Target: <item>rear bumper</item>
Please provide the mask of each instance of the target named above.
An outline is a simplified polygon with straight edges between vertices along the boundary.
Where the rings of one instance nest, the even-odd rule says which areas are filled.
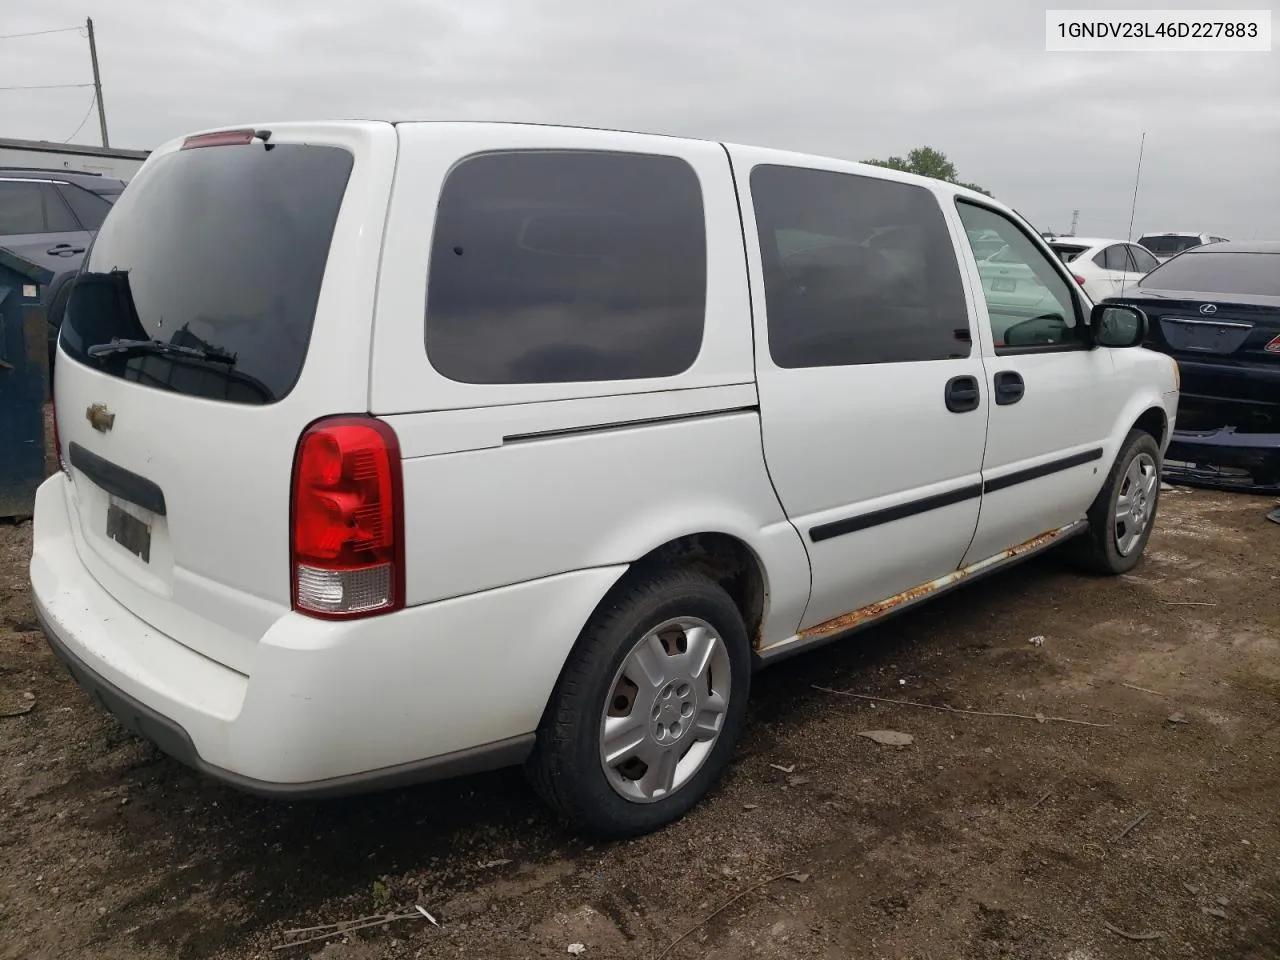
[[[1280,433],[1237,433],[1234,427],[1224,427],[1216,430],[1202,431],[1174,431],[1168,448],[1163,476],[1169,481],[1191,485],[1256,493],[1280,492]]]
[[[286,799],[357,793],[520,763],[526,756],[561,667],[585,619],[624,568],[596,568],[408,609],[389,615],[348,622],[319,621],[289,613],[279,619],[258,642],[250,675],[240,674],[151,629],[100,586],[80,560],[70,525],[62,473],[43,483],[37,496],[30,577],[35,610],[52,650],[91,697],[129,728],[178,760],[214,778],[251,793]]]
[[[521,763],[532,748],[536,736],[532,733],[448,754],[374,770],[309,781],[285,783],[248,776],[207,762],[186,730],[176,719],[166,716],[108,680],[77,655],[37,605],[37,618],[54,655],[64,664],[77,684],[102,708],[113,715],[127,730],[150,742],[167,755],[209,777],[247,793],[280,800],[314,799],[369,792],[431,780],[465,775]]]

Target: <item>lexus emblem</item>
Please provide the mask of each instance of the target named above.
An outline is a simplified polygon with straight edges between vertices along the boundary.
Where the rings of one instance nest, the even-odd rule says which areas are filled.
[[[115,414],[109,410],[104,403],[92,403],[86,410],[86,418],[93,428],[98,431],[104,433],[112,429],[114,422]]]
[[[1216,314],[1217,310],[1217,306],[1211,303],[1207,303],[1200,306],[1199,311],[1202,315],[1209,315]]]

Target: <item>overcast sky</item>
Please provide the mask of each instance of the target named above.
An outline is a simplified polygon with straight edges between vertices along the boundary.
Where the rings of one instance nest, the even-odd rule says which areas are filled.
[[[94,16],[111,141],[116,146],[151,148],[171,136],[222,123],[339,117],[526,120],[606,126],[775,146],[856,159],[902,154],[922,143],[941,149],[956,163],[961,178],[982,184],[1044,229],[1065,230],[1078,207],[1080,235],[1123,236],[1127,230],[1140,134],[1148,133],[1134,230],[1200,230],[1239,238],[1280,236],[1280,52],[1225,54],[1068,54],[1044,52],[1044,2],[988,0],[983,7],[946,0],[900,0],[876,4],[834,0],[250,0],[0,0],[0,35],[70,26],[88,14]],[[75,32],[0,41],[0,86],[87,82],[91,77],[86,39]],[[0,91],[0,136],[63,141],[70,137],[91,104],[92,89]],[[1052,7],[1169,7],[1171,2],[1060,0]],[[1186,6],[1273,8],[1276,0],[1200,1]],[[74,142],[98,143],[96,116],[89,116]]]

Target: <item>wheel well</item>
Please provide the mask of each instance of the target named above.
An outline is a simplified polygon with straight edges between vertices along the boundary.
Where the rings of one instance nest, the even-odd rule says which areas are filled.
[[[1135,423],[1133,429],[1140,430],[1146,432],[1154,438],[1162,448],[1166,438],[1167,424],[1167,418],[1165,412],[1156,406],[1144,412]]]
[[[717,582],[730,596],[741,613],[749,637],[756,642],[762,624],[767,590],[762,565],[753,550],[742,541],[730,535],[717,533],[701,533],[684,536],[668,542],[638,559],[621,581],[625,583],[634,577],[648,575],[656,570],[684,567],[698,570]]]

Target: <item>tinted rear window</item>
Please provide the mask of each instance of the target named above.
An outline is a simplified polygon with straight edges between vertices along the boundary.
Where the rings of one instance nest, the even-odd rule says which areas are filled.
[[[1241,296],[1259,296],[1280,297],[1280,254],[1256,253],[1227,253],[1204,250],[1178,257],[1163,264],[1143,279],[1142,286],[1150,289]]]
[[[1200,238],[1193,236],[1155,236],[1142,238],[1137,242],[1159,256],[1169,257],[1188,249],[1201,245]]]
[[[542,383],[653,378],[676,375],[691,367],[701,347],[706,297],[706,242],[701,188],[696,173],[684,160],[668,156],[580,151],[522,151],[476,156],[461,163],[446,179],[439,201],[430,264],[425,329],[426,348],[432,367],[451,380],[480,384]]]
[[[162,389],[243,403],[273,403],[290,392],[304,363],[334,226],[353,162],[352,154],[337,147],[282,143],[269,150],[255,144],[183,150],[160,157],[119,199],[99,231],[87,269],[74,287],[62,329],[63,348],[74,358],[112,374]],[[151,355],[89,357],[88,348],[114,339],[149,339],[231,357],[234,363]]]
[[[1084,252],[1090,248],[1083,246],[1052,243],[1050,245],[1053,250],[1058,253],[1064,262],[1071,262]]]

